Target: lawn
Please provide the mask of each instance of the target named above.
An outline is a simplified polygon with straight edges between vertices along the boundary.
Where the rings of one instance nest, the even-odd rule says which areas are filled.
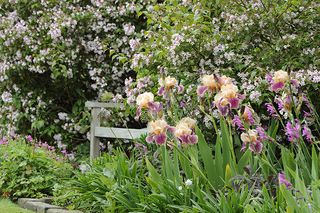
[[[32,213],[32,211],[26,210],[19,207],[15,204],[8,200],[0,200],[0,213]]]

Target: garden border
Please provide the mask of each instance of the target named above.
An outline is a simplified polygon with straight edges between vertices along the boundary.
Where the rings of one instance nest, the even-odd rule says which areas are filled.
[[[52,205],[51,206],[52,199],[50,198],[34,199],[36,198],[19,198],[17,204],[22,208],[26,209],[39,213],[82,213],[81,211],[77,210],[68,210],[58,206]]]

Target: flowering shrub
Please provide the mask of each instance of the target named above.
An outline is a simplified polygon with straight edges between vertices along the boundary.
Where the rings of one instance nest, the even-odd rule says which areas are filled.
[[[88,128],[88,115],[84,110],[84,101],[96,99],[106,90],[115,93],[123,93],[124,78],[134,75],[125,59],[131,57],[133,49],[138,45],[139,35],[145,24],[143,16],[138,16],[138,12],[153,1],[95,1],[47,1],[33,0],[31,1],[0,1],[0,78],[1,84],[0,93],[2,97],[0,110],[2,126],[7,127],[7,123],[11,123],[10,128],[15,131],[26,133],[33,132],[36,136],[49,139],[53,138],[58,143],[65,141],[71,141],[71,143],[78,143],[86,139],[85,134]],[[115,99],[122,98],[115,95]]]
[[[198,76],[203,76],[203,86],[199,92],[203,92],[207,88],[209,92],[215,89],[215,85],[206,85],[206,78],[209,79],[211,74],[226,75],[236,79],[247,98],[257,110],[266,99],[268,84],[265,79],[265,74],[281,70],[288,71],[298,79],[300,86],[309,91],[310,99],[315,100],[320,77],[319,66],[319,35],[314,31],[320,27],[317,12],[320,5],[314,2],[295,1],[277,2],[272,1],[266,2],[259,1],[245,2],[223,2],[215,3],[203,1],[182,1],[181,5],[174,1],[166,1],[165,3],[156,5],[145,12],[148,18],[148,27],[143,40],[132,59],[132,64],[139,77],[150,76],[155,80],[162,75],[175,77],[181,81],[186,88],[197,83]],[[274,90],[281,86],[286,77],[280,74],[274,78]],[[190,102],[191,93],[187,92],[184,97]],[[130,100],[134,99],[132,89],[128,94]],[[318,103],[314,102],[318,108]]]
[[[24,138],[20,136],[16,136],[16,138],[2,138],[0,141],[0,190],[1,196],[15,199],[22,197],[41,197],[51,195],[54,184],[59,183],[64,178],[70,177],[73,168],[67,161],[67,156],[60,155],[55,152],[54,147],[50,146],[46,143],[36,142],[31,136]]]

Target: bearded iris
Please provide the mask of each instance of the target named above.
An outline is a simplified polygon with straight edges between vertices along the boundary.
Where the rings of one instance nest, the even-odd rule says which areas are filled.
[[[287,72],[280,70],[276,72],[275,72],[272,78],[271,83],[271,90],[275,92],[279,92],[280,90],[284,88],[285,84],[289,79],[289,76]]]
[[[260,136],[258,131],[254,129],[251,129],[246,132],[242,133],[240,137],[243,143],[243,145],[241,150],[244,151],[247,147],[248,143],[249,144],[249,148],[252,152],[257,153],[261,153],[263,146],[262,142],[262,138]]]
[[[147,142],[149,143],[154,142],[160,145],[165,143],[167,139],[167,135],[166,134],[169,127],[169,126],[165,120],[161,119],[157,120],[148,122],[148,128],[149,134],[146,139]]]
[[[184,117],[186,118],[181,119],[178,123],[174,129],[174,136],[183,144],[195,144],[198,142],[198,138],[196,134],[195,133],[195,128],[196,122],[195,120],[188,117]]]

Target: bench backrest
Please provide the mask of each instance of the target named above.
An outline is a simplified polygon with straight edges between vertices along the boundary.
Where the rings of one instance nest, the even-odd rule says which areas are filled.
[[[99,138],[109,138],[130,139],[134,139],[138,138],[142,135],[147,133],[147,129],[133,129],[125,128],[105,127],[101,127],[100,125],[101,121],[100,119],[100,115],[102,108],[123,108],[124,106],[123,104],[119,103],[105,103],[88,101],[85,105],[87,108],[91,109],[91,115],[90,138],[90,159],[92,160],[97,157],[100,156],[100,142]]]

